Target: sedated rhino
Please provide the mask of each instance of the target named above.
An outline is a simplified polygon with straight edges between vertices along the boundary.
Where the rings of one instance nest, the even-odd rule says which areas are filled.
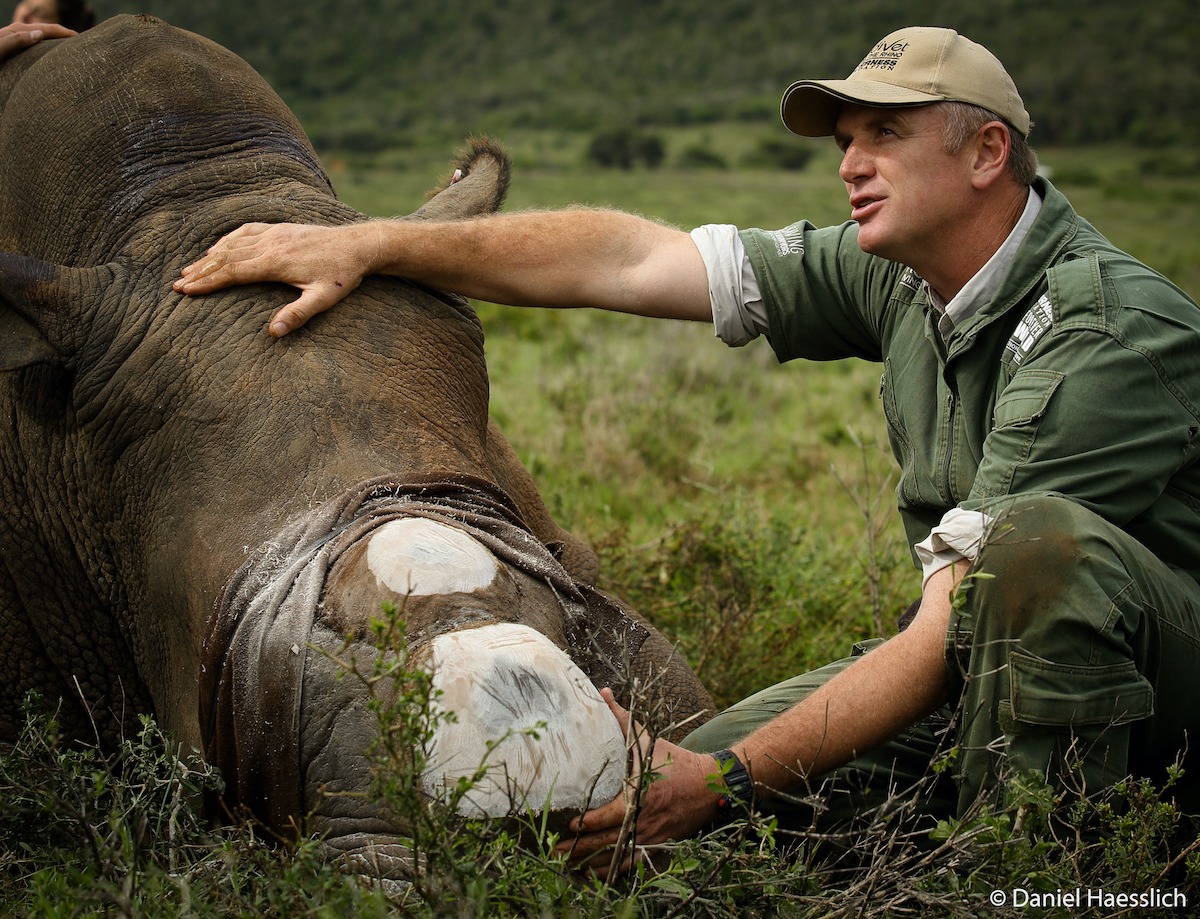
[[[623,751],[619,729],[593,687],[661,674],[658,688],[677,721],[712,707],[705,690],[654,628],[587,584],[597,573],[595,555],[553,523],[519,459],[488,419],[488,389],[481,328],[465,300],[390,277],[369,278],[344,304],[279,342],[268,337],[265,321],[293,292],[265,284],[192,299],[172,292],[171,281],[215,239],[247,221],[343,223],[363,217],[340,203],[294,116],[252,69],[228,50],[146,16],[121,16],[75,38],[41,43],[0,66],[0,408],[5,416],[0,451],[0,741],[17,733],[20,702],[30,689],[59,702],[64,729],[113,739],[134,729],[138,712],[150,712],[186,746],[200,748],[226,775],[228,803],[248,807],[275,832],[324,831],[338,851],[378,853],[400,831],[359,795],[325,797],[321,790],[364,791],[371,776],[364,753],[376,730],[355,680],[340,680],[324,649],[370,658],[369,622],[384,600],[403,604],[413,660],[431,668],[460,724],[441,728],[425,783],[432,795],[446,778],[474,770],[485,740],[546,720],[545,739],[505,742],[491,762],[505,771],[475,794],[472,808],[506,813],[514,793],[557,810],[616,795]],[[463,165],[466,176],[429,201],[413,218],[468,216],[497,209],[507,182],[507,161],[485,144]]]

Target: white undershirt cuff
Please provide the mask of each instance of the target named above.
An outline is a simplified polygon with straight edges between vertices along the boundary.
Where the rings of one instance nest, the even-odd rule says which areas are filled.
[[[993,518],[981,512],[952,507],[943,517],[938,525],[933,528],[929,537],[914,547],[922,566],[923,576],[922,585],[923,589],[932,575],[956,562],[964,560],[972,562],[976,561]]]

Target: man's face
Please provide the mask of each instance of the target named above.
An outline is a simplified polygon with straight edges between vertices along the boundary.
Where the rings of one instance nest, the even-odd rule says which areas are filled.
[[[12,23],[58,23],[57,0],[22,0],[14,10]]]
[[[844,102],[840,112],[834,137],[844,156],[838,173],[846,184],[852,210],[851,218],[859,224],[858,242],[862,250],[909,266],[921,273],[921,266],[956,244],[964,226],[968,225],[973,205],[969,165],[973,156],[971,143],[960,154],[946,154],[942,136],[943,115],[937,106],[878,108]]]

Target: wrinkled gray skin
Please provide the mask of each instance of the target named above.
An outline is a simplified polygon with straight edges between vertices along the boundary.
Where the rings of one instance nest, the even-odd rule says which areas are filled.
[[[541,541],[566,542],[565,566],[577,577],[595,576],[595,557],[553,523],[513,451],[488,421],[488,390],[481,327],[465,304],[396,279],[370,277],[339,307],[278,342],[266,333],[268,319],[295,291],[263,284],[191,299],[172,292],[171,282],[217,238],[247,221],[341,223],[363,219],[337,200],[297,121],[255,72],[225,49],[148,17],[117,17],[76,38],[41,43],[0,67],[0,325],[0,741],[15,736],[20,702],[29,689],[59,701],[66,730],[89,736],[94,722],[106,742],[135,730],[137,712],[150,712],[187,747],[202,747],[198,707],[202,642],[220,592],[250,551],[325,499],[377,475],[465,474],[500,483]],[[306,803],[319,808],[320,781],[357,782],[350,765],[370,739],[366,721],[342,714],[360,703],[344,680],[338,693],[306,688],[300,720]],[[386,592],[349,558],[326,599],[325,641],[360,631]],[[427,204],[426,216],[461,216],[495,209],[503,193],[502,165],[485,153],[470,166],[470,176]],[[689,670],[670,663],[666,692],[682,717],[711,704]],[[387,834],[354,800],[341,799],[342,812],[316,824],[354,841],[356,833]],[[654,632],[638,666],[665,664],[670,646]],[[457,614],[434,603],[426,613],[432,620]],[[562,623],[538,624],[562,645]],[[522,611],[496,609],[496,619],[521,619]],[[313,688],[329,677],[309,666]]]

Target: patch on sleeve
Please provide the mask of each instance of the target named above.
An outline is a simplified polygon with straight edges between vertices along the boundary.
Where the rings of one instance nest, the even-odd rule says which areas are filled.
[[[1011,355],[1011,364],[1015,366],[1022,362],[1040,339],[1052,327],[1053,315],[1052,306],[1048,297],[1044,294],[1029,310],[1018,324],[1006,346],[1006,352]]]
[[[804,255],[804,245],[803,226],[796,224],[783,229],[774,231],[769,234],[774,242],[778,256],[783,257],[790,255]]]

